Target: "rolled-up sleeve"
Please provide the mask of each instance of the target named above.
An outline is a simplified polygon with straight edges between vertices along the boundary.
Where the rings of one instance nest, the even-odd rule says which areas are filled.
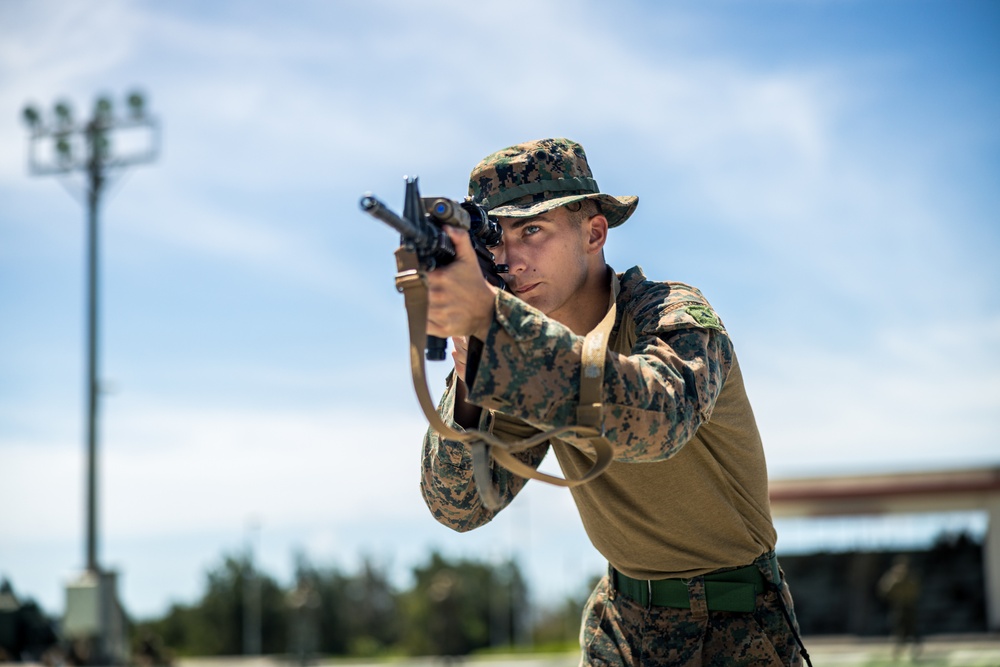
[[[425,434],[423,444],[421,491],[428,508],[437,521],[459,532],[465,532],[490,522],[497,513],[511,502],[527,481],[493,463],[491,471],[491,479],[500,499],[500,507],[492,511],[484,507],[474,481],[472,459],[469,449],[464,443],[444,438],[430,427]],[[511,442],[534,434],[534,429],[514,420],[485,411],[479,428],[491,431],[498,437]],[[450,427],[461,429],[454,421],[455,379],[453,373],[438,407],[439,414]],[[544,444],[515,455],[530,466],[537,467],[547,452],[548,445]]]

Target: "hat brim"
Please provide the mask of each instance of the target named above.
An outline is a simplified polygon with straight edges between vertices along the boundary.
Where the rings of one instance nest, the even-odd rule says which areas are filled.
[[[609,228],[617,227],[626,221],[637,208],[638,196],[631,196],[617,197],[602,193],[592,193],[594,194],[573,195],[551,199],[531,204],[507,204],[488,210],[490,216],[519,218],[536,216],[553,209],[578,201],[586,199],[591,199],[600,203],[603,215],[607,218]]]

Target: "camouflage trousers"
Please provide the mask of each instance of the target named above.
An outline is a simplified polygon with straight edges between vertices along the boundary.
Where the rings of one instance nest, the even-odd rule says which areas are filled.
[[[757,595],[756,610],[750,614],[707,610],[703,578],[695,576],[688,584],[691,608],[644,607],[613,590],[606,575],[597,585],[585,607],[581,632],[582,666],[744,667],[801,666],[801,660],[796,642],[782,612],[777,591],[768,591]],[[794,623],[795,619],[790,593],[782,572],[781,595]],[[773,576],[759,558],[757,564],[769,582]]]

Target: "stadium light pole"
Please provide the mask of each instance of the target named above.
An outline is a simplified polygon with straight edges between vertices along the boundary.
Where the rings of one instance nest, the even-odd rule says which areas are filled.
[[[157,121],[147,114],[145,98],[139,92],[133,92],[126,97],[127,111],[126,115],[115,115],[111,99],[102,96],[96,100],[92,118],[76,123],[70,105],[63,100],[55,104],[51,118],[47,122],[35,106],[29,105],[23,109],[23,119],[30,129],[29,152],[29,169],[33,176],[68,176],[81,171],[86,179],[87,236],[86,273],[87,277],[86,370],[86,436],[87,458],[86,491],[86,571],[96,573],[100,571],[97,555],[97,476],[98,404],[100,395],[98,322],[99,240],[99,214],[101,199],[114,175],[130,166],[154,161],[159,151],[159,129]],[[145,148],[118,154],[112,148],[112,135],[121,131],[140,132],[149,136]]]
[[[84,174],[87,215],[86,287],[87,300],[86,335],[86,565],[82,577],[67,586],[67,603],[62,625],[64,634],[75,641],[84,641],[88,648],[81,660],[87,664],[126,664],[129,652],[125,616],[117,596],[117,573],[100,569],[98,561],[97,475],[98,413],[100,393],[99,364],[99,215],[101,200],[113,178],[130,166],[153,162],[159,153],[159,125],[147,112],[145,98],[137,91],[126,97],[127,113],[116,116],[111,100],[104,96],[97,98],[91,119],[76,123],[69,103],[62,101],[55,104],[50,118],[44,119],[37,108],[29,104],[23,109],[23,119],[29,128],[29,168],[32,175],[69,178],[76,173]],[[125,149],[116,151],[112,147],[112,137],[124,140]]]

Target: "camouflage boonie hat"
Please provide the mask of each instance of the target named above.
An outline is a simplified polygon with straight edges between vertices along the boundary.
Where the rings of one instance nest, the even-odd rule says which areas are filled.
[[[567,204],[585,199],[592,199],[599,202],[610,228],[623,223],[636,209],[638,201],[636,196],[617,197],[601,193],[589,167],[582,145],[564,138],[549,138],[518,144],[496,152],[483,159],[473,170],[470,178],[469,197],[492,215],[503,217],[530,217]]]

